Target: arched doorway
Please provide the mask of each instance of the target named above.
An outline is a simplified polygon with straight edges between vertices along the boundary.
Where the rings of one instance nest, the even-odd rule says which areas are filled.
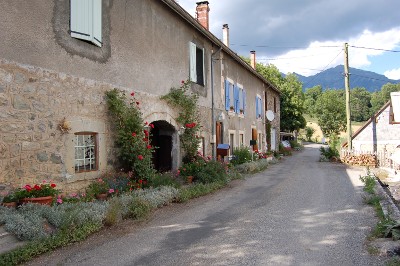
[[[162,172],[170,171],[172,168],[173,159],[172,161],[173,137],[175,133],[174,127],[165,120],[153,121],[154,128],[151,128],[151,145],[156,148],[153,154],[153,162],[154,166],[157,171]]]

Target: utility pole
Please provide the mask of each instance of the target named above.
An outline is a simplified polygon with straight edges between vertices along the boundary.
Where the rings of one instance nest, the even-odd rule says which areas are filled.
[[[350,100],[350,88],[349,81],[350,75],[349,71],[348,58],[348,43],[344,43],[344,54],[345,58],[344,67],[345,85],[346,99],[346,107],[347,127],[347,136],[348,150],[352,150],[352,143],[351,134],[352,136],[351,127],[351,121]]]

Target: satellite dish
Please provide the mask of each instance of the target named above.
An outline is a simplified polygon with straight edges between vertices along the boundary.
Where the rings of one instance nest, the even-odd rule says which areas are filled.
[[[267,111],[266,112],[266,117],[269,121],[273,121],[275,116],[273,112],[274,111],[269,110]]]

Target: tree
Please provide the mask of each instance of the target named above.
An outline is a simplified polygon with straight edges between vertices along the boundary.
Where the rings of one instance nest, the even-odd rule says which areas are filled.
[[[351,112],[351,120],[354,121],[360,122],[368,120],[370,118],[371,112],[370,107],[371,109],[371,93],[364,88],[355,88],[351,90],[350,102]]]
[[[305,91],[304,96],[305,97],[304,104],[304,109],[305,113],[306,113],[313,117],[315,104],[316,100],[322,95],[322,86],[318,85],[311,88],[309,88]]]
[[[333,134],[339,134],[339,132],[345,130],[346,126],[346,114],[344,94],[344,90],[326,90],[317,100],[315,104],[315,116],[322,131],[325,136],[330,136]]]
[[[311,141],[312,136],[315,132],[315,129],[311,127],[308,126],[305,128],[306,136],[307,141]]]
[[[306,126],[306,121],[303,116],[304,108],[304,95],[302,91],[302,83],[298,79],[296,75],[291,73],[284,78],[284,82],[282,83],[280,88],[282,93],[281,97],[280,108],[281,113],[280,116],[280,124],[281,130],[286,131],[290,131],[298,130]]]
[[[383,106],[390,98],[390,93],[393,92],[400,91],[400,84],[394,84],[388,83],[384,85],[383,85],[380,91],[379,91],[372,93],[371,98],[371,103],[372,107],[371,108],[371,112],[372,114],[376,113],[379,109],[383,107]]]

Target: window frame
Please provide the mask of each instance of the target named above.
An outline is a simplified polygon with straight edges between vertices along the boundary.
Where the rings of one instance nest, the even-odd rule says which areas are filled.
[[[99,167],[99,151],[98,153],[99,148],[98,133],[96,132],[78,132],[74,133],[74,169],[75,173],[81,173],[98,171]],[[82,160],[81,158],[77,158],[77,148],[86,148],[91,147],[90,145],[86,146],[78,146],[78,142],[77,140],[78,136],[93,136],[94,144],[93,143],[94,151],[94,168],[90,168],[88,169],[84,168],[83,170],[79,169],[79,165],[77,169],[77,161]],[[83,158],[83,162],[85,162],[85,158]]]
[[[199,46],[192,42],[190,42],[189,45],[189,63],[190,67],[189,72],[190,81],[191,81],[201,86],[205,86],[206,82],[205,81],[205,49]],[[198,60],[198,55],[200,52],[202,56],[201,60],[202,61]],[[201,76],[201,79],[198,78]],[[201,66],[200,64],[201,61]]]

